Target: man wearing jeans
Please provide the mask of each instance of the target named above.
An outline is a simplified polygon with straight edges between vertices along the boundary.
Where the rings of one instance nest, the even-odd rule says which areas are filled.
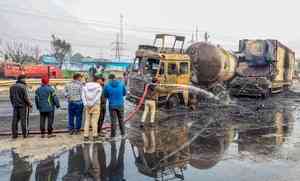
[[[68,85],[66,86],[65,91],[65,96],[68,100],[68,127],[71,135],[75,134],[79,134],[80,132],[82,122],[83,104],[81,96],[82,94],[82,88],[83,86],[81,81],[82,77],[82,75],[78,73],[75,73],[73,77],[73,81]],[[76,119],[76,122],[74,126],[74,123],[74,119]]]
[[[104,96],[108,99],[109,105],[109,110],[111,121],[112,126],[111,131],[111,136],[112,138],[116,136],[116,123],[118,119],[121,135],[125,137],[125,129],[123,121],[124,121],[124,96],[126,96],[126,88],[124,84],[121,80],[116,80],[114,74],[110,74],[112,75],[109,75],[109,82],[105,85],[104,90]]]

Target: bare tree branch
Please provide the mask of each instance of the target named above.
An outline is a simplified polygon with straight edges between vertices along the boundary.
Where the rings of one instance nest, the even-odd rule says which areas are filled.
[[[5,48],[4,46],[3,52],[6,56],[14,62],[17,63],[22,64],[20,65],[27,63],[39,63],[39,59],[41,51],[38,46],[34,47],[24,43],[15,41],[11,41],[13,42],[7,42]]]

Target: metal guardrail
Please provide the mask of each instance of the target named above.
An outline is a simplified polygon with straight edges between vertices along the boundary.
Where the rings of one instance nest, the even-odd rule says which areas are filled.
[[[50,79],[50,80],[49,84],[52,85],[64,85],[72,81],[70,80],[72,79]],[[0,87],[8,87],[12,85],[17,81],[13,80],[0,80]],[[38,85],[41,84],[41,80],[39,79],[26,79],[26,83],[30,86]]]

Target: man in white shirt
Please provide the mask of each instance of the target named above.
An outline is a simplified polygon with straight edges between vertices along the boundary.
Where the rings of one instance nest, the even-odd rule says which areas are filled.
[[[85,117],[84,136],[84,140],[88,142],[90,131],[90,125],[92,126],[92,130],[93,140],[95,141],[98,137],[98,121],[100,114],[100,100],[102,92],[102,88],[100,84],[101,80],[99,76],[95,76],[93,82],[89,82],[83,87],[82,94],[82,99],[85,109]]]

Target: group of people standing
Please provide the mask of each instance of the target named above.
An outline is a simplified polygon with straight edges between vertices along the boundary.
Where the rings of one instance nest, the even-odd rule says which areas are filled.
[[[95,74],[90,82],[84,83],[82,74],[76,73],[73,77],[73,81],[65,87],[65,97],[68,102],[68,128],[70,135],[79,134],[82,126],[83,117],[85,118],[84,131],[84,140],[86,141],[90,139],[90,133],[91,131],[93,140],[97,140],[99,136],[104,136],[101,130],[105,119],[107,101],[108,101],[109,113],[111,121],[111,137],[116,137],[116,124],[118,120],[121,135],[125,137],[124,116],[124,96],[126,96],[127,91],[124,81],[116,79],[115,74],[110,74],[107,82],[102,74]],[[40,125],[41,137],[45,138],[45,123],[47,118],[47,137],[50,138],[56,136],[52,134],[53,130],[53,126],[55,109],[60,108],[60,103],[54,88],[49,85],[49,78],[44,76],[41,80],[41,86],[35,91],[35,104],[40,113]],[[33,106],[29,98],[25,78],[25,76],[19,76],[16,83],[10,89],[10,99],[13,106],[12,137],[14,139],[18,137],[18,122],[21,121],[22,130],[22,134],[25,139],[28,135],[28,112]],[[92,131],[89,130],[91,126]]]
[[[22,132],[23,138],[27,138],[29,131],[28,124],[29,126],[29,112],[31,112],[33,105],[29,97],[26,82],[26,76],[22,75],[18,77],[16,84],[15,84],[10,87],[10,100],[12,104],[13,108],[12,134],[12,138],[15,139],[18,137],[18,125],[19,121],[21,122]],[[41,137],[44,138],[45,136],[45,124],[47,118],[47,128],[48,138],[56,136],[52,134],[53,129],[54,115],[55,108],[60,108],[59,98],[56,96],[55,89],[50,86],[48,77],[43,77],[41,80],[41,86],[36,90],[35,95],[35,104],[40,113],[40,125]]]

